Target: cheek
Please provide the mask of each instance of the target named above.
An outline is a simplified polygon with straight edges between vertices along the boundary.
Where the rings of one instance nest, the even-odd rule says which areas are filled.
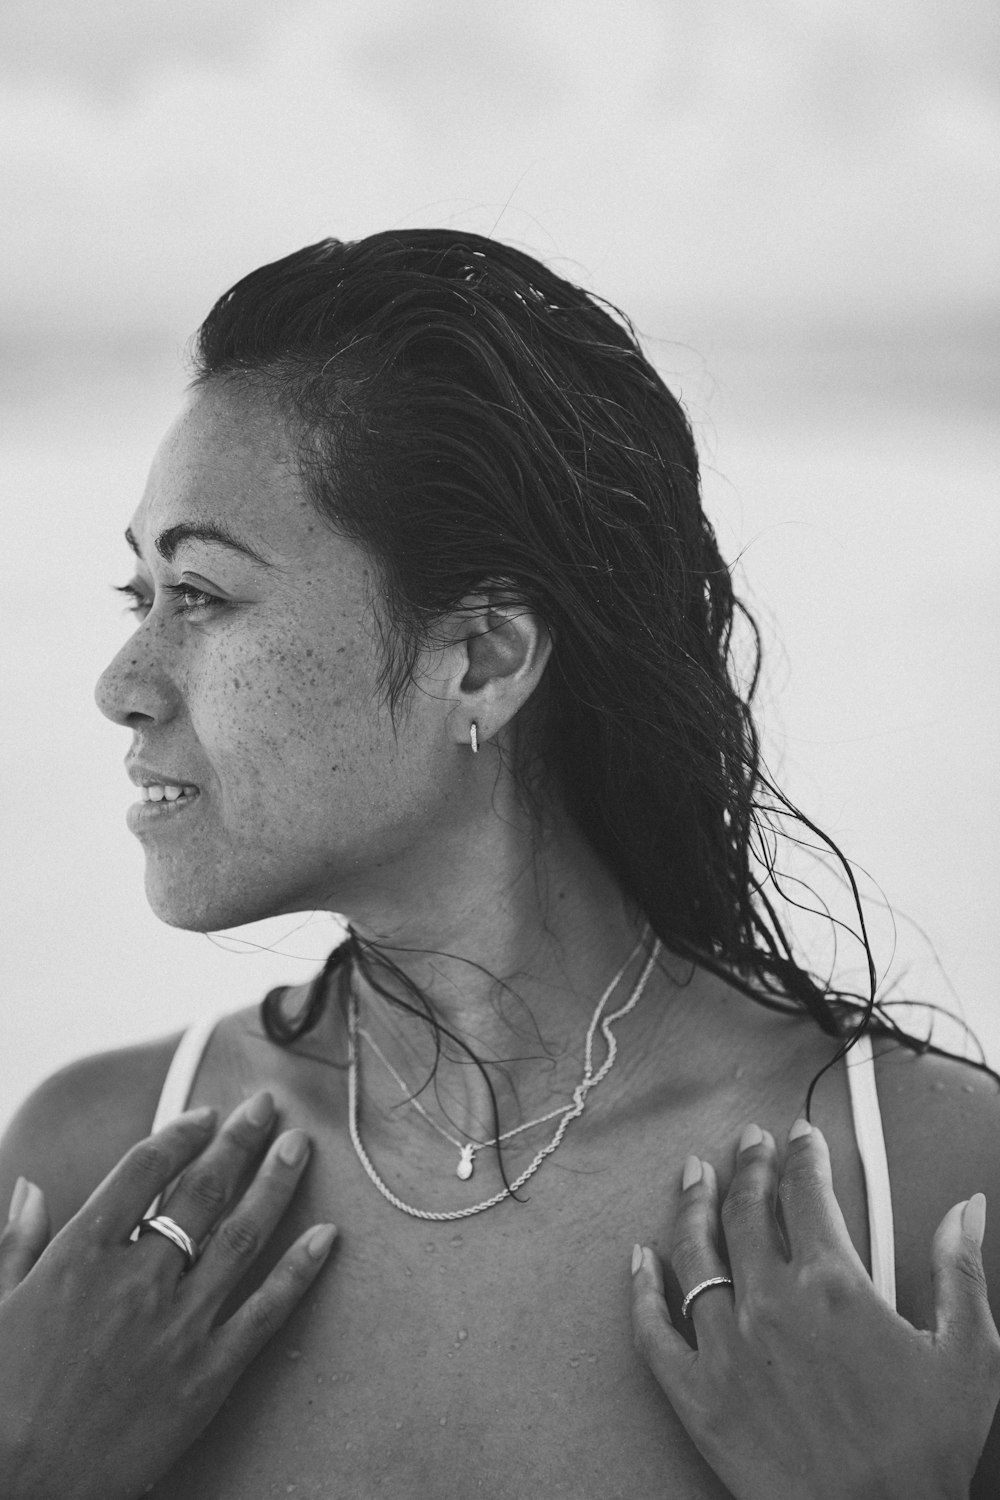
[[[308,646],[293,650],[285,644],[262,642],[256,651],[216,663],[211,675],[191,687],[192,719],[200,742],[225,790],[235,777],[246,791],[272,799],[284,789],[298,797],[328,794],[331,779],[369,767],[393,743],[389,718],[373,701],[373,679],[352,657],[346,646],[325,651]]]

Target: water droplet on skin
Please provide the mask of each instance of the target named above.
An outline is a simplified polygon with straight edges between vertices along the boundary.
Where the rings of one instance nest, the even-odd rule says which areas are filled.
[[[464,1328],[459,1328],[457,1335],[457,1341],[461,1343],[467,1340],[468,1336],[468,1331]]]
[[[598,1359],[598,1354],[591,1354],[587,1356],[587,1358],[589,1363],[596,1363]]]
[[[449,1243],[452,1247],[459,1247],[464,1244],[463,1236],[457,1233],[450,1238]]]
[[[301,1356],[301,1351],[298,1349],[290,1349],[286,1351],[286,1358],[292,1361],[298,1360]]]
[[[436,1244],[432,1241],[425,1242],[424,1248],[426,1253],[436,1253]]]
[[[439,1420],[439,1426],[444,1427],[447,1422],[447,1418],[443,1416]]]
[[[396,1431],[401,1430],[403,1425],[402,1421],[397,1421],[394,1425]]]
[[[572,1358],[569,1362],[571,1367],[575,1368],[579,1366],[580,1360],[577,1358]]]
[[[412,1269],[408,1266],[404,1268],[404,1274],[409,1277],[413,1275]]]

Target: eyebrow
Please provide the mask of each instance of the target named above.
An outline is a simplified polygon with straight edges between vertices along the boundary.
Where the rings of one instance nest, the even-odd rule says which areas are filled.
[[[222,546],[248,557],[261,565],[269,567],[274,566],[250,545],[242,541],[222,526],[212,523],[179,523],[160,532],[154,543],[156,550],[165,561],[172,562],[179,547],[186,542],[197,541]],[[125,532],[125,538],[132,552],[141,559],[141,550],[132,529],[128,527]]]

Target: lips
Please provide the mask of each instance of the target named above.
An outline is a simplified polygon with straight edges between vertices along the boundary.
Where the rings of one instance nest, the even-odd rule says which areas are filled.
[[[127,764],[128,775],[139,790],[140,798],[129,810],[127,820],[132,831],[138,833],[141,829],[177,816],[199,798],[200,792],[198,785],[167,772],[136,763]]]
[[[140,791],[144,800],[158,801],[162,800],[175,801],[180,794],[196,794],[199,790],[198,785],[189,781],[181,775],[173,774],[161,768],[153,767],[137,761],[126,761],[126,771],[129,778]]]

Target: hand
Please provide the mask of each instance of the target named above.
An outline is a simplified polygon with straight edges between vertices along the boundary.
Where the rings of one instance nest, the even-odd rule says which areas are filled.
[[[721,1214],[729,1263],[720,1256],[718,1190],[710,1164],[687,1159],[671,1256],[672,1270],[685,1293],[714,1275],[731,1275],[734,1286],[712,1286],[689,1307],[698,1349],[682,1339],[666,1307],[661,1266],[648,1248],[633,1258],[633,1324],[636,1342],[696,1446],[737,1500],[951,1500],[966,1496],[1000,1396],[1000,1338],[989,1311],[981,1255],[984,1201],[980,1195],[949,1210],[935,1234],[931,1253],[937,1325],[932,1333],[917,1330],[881,1300],[853,1247],[833,1190],[828,1150],[821,1132],[802,1121],[792,1128],[780,1177],[770,1135],[742,1150]]]
[[[19,1181],[12,1204],[16,1212],[0,1239],[0,1462],[4,1500],[134,1500],[176,1461],[213,1417],[241,1373],[289,1315],[316,1277],[334,1241],[334,1226],[314,1226],[296,1241],[261,1284],[226,1321],[215,1325],[221,1305],[245,1275],[282,1217],[308,1160],[309,1139],[298,1129],[280,1135],[260,1161],[275,1123],[272,1100],[264,1093],[237,1109],[214,1138],[215,1111],[190,1111],[128,1153],[50,1244],[44,1200],[38,1188]],[[163,1210],[199,1243],[213,1231],[197,1264],[185,1274],[185,1254],[161,1234],[149,1231],[132,1243],[129,1237],[150,1203],[186,1167]],[[222,1217],[254,1167],[252,1178],[228,1217]]]

